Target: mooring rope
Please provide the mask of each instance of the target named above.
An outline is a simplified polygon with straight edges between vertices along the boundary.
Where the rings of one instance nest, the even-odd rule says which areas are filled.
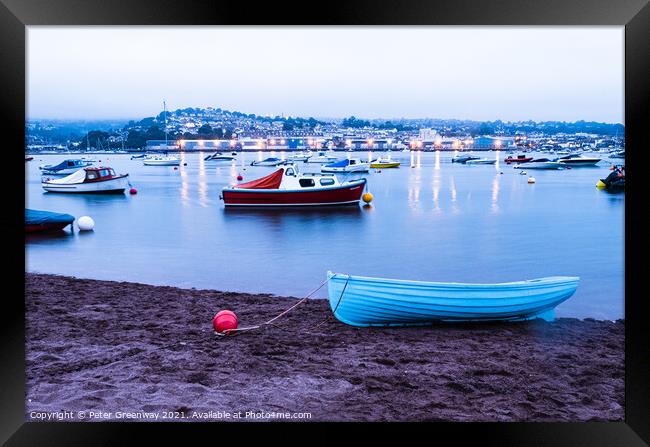
[[[233,335],[238,333],[252,330],[261,328],[263,326],[269,325],[282,316],[286,314],[303,303],[314,294],[330,281],[331,278],[329,278],[322,282],[318,287],[313,290],[303,298],[293,305],[276,316],[265,322],[252,326],[241,328],[231,329],[227,329],[220,333],[215,331],[215,334],[220,336]],[[349,274],[348,277],[349,280]]]
[[[336,311],[338,308],[340,303],[341,303],[343,296],[348,284],[351,275],[347,275],[346,283],[345,284],[343,288],[337,304],[333,310],[331,314],[335,316]],[[329,315],[328,317],[318,324],[310,329],[310,330],[314,330],[318,328],[328,321],[329,321],[330,317]]]

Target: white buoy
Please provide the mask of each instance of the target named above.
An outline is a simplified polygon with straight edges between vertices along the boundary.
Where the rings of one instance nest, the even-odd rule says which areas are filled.
[[[531,177],[528,178],[528,183],[531,184],[535,183],[536,182],[535,178]]]
[[[93,230],[95,223],[93,219],[91,217],[87,216],[82,216],[77,220],[78,227],[80,231],[89,231]]]

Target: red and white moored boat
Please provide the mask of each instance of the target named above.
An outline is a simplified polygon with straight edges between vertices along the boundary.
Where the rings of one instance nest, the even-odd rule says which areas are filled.
[[[108,167],[87,167],[79,170],[61,179],[50,179],[42,181],[42,188],[49,192],[72,193],[123,193],[128,186],[128,174],[116,174],[112,168]]]
[[[524,155],[518,155],[516,158],[511,156],[506,157],[503,161],[507,164],[513,163],[524,163],[529,162],[533,160],[533,157],[528,157]]]
[[[342,183],[333,175],[321,174],[300,174],[294,164],[280,169],[269,175],[253,181],[224,188],[221,197],[224,201],[225,206],[314,206],[337,205],[351,205],[359,203],[366,184],[366,178],[346,181]]]

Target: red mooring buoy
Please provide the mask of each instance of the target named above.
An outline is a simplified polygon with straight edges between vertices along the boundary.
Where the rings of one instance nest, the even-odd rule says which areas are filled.
[[[221,333],[227,330],[237,329],[238,325],[238,319],[235,313],[229,310],[223,310],[218,312],[215,316],[213,320],[213,326],[216,332]]]
[[[133,195],[137,194],[137,189],[135,188],[131,188],[129,191],[130,194]]]
[[[242,175],[238,175],[237,178],[238,182],[239,181],[243,180],[243,176]]]

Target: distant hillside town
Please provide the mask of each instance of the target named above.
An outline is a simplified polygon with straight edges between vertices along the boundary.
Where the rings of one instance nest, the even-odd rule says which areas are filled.
[[[307,149],[362,150],[410,149],[417,150],[454,150],[529,149],[552,150],[576,148],[624,148],[624,125],[592,122],[522,121],[516,122],[431,119],[363,119],[352,116],[344,119],[322,119],[287,116],[262,116],[209,107],[205,108],[188,108],[165,112],[137,121],[73,121],[35,120],[26,122],[26,150],[31,151],[66,152],[101,151],[152,151],[251,150],[300,150]]]

